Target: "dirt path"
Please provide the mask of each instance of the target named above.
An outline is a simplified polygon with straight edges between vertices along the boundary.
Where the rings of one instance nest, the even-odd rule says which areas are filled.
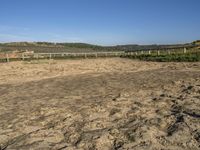
[[[29,149],[56,150],[95,149],[100,150],[135,149],[170,150],[190,149],[199,150],[200,144],[200,63],[164,63],[142,62],[125,59],[115,59],[96,59],[57,61],[33,62],[30,63],[18,62],[0,65],[0,141],[1,149],[13,149],[25,150]]]

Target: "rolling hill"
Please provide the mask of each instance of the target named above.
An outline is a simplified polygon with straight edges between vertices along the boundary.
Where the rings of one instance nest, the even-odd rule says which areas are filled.
[[[127,51],[146,50],[165,49],[177,49],[185,47],[187,48],[198,47],[200,46],[200,40],[189,43],[184,44],[166,45],[155,45],[157,44],[151,45],[139,45],[135,44],[129,45],[125,45],[107,46],[103,46],[95,45],[84,43],[60,43],[40,42],[20,42],[4,43],[0,43],[0,52],[17,51],[33,51],[37,53],[42,53],[49,52],[53,53],[54,52],[87,52],[106,51]]]

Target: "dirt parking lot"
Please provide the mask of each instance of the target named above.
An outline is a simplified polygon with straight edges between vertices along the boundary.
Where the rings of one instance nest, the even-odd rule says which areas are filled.
[[[0,64],[0,150],[88,150],[183,150],[200,150],[200,62],[194,63],[172,63],[143,62],[134,60],[118,58],[107,58],[105,59],[61,60],[47,60],[27,62],[13,62]]]

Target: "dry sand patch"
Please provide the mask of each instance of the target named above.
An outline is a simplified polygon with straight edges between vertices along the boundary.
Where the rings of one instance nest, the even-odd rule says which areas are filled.
[[[56,61],[30,62],[16,62],[0,65],[0,135],[0,143],[2,149],[18,149],[22,150],[33,149],[99,149],[97,150],[106,149],[165,149],[186,149],[200,149],[200,63],[162,63],[133,61],[128,59],[112,58],[110,59],[95,59]]]

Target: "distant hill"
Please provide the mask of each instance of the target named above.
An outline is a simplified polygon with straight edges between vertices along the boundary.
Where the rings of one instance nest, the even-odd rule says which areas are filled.
[[[198,41],[194,41],[193,44],[198,45],[200,45],[200,40],[196,40]]]
[[[103,47],[89,44],[83,43],[59,43],[41,42],[14,42],[10,43],[1,43],[0,46],[0,51],[6,52],[7,51],[33,51],[37,53],[47,53],[52,52],[50,53],[63,52],[91,52],[100,50],[104,50]]]
[[[157,44],[151,45],[139,45],[135,44],[131,45],[127,45],[107,46],[103,46],[95,45],[84,43],[60,43],[40,42],[20,42],[4,43],[0,43],[0,50],[1,52],[12,51],[27,51],[25,50],[43,53],[48,52],[54,53],[57,52],[87,52],[106,51],[129,51],[144,50],[163,49],[174,49],[186,47],[187,48],[196,47],[200,45],[200,40],[198,40],[191,43],[182,44],[166,45],[155,45]]]

